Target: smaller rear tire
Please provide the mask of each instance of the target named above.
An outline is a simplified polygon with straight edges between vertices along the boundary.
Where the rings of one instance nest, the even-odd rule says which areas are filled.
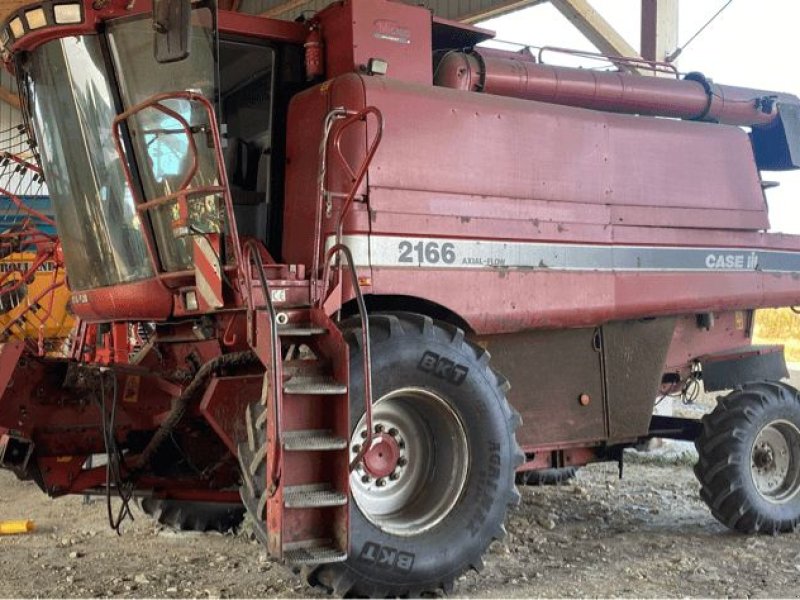
[[[539,486],[547,486],[558,485],[568,482],[575,478],[578,469],[575,467],[565,467],[561,468],[556,468],[535,470],[516,473],[516,481],[517,485]]]
[[[703,418],[703,430],[696,442],[699,458],[694,471],[701,485],[701,495],[715,517],[729,528],[745,533],[764,533],[773,534],[797,530],[800,520],[800,394],[793,387],[780,383],[747,384],[723,398],[712,413]]]
[[[238,530],[243,521],[245,509],[242,505],[211,502],[194,502],[152,498],[144,498],[139,503],[143,512],[161,524],[177,531],[216,532],[224,533]]]

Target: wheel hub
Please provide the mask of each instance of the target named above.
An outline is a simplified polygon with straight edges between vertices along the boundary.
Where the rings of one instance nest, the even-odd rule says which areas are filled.
[[[469,455],[465,428],[448,401],[428,389],[404,388],[388,393],[373,404],[373,439],[369,449],[351,474],[350,485],[355,503],[366,518],[380,529],[390,534],[406,536],[417,535],[439,524],[455,506],[465,487],[469,465]],[[353,432],[350,449],[350,461],[356,460],[367,437],[366,421],[363,416]]]
[[[400,457],[400,450],[399,445],[395,438],[387,433],[379,433],[373,439],[369,449],[365,454],[363,459],[364,469],[369,476],[378,479],[389,477],[397,468]]]
[[[783,503],[796,496],[800,488],[800,430],[792,423],[782,420],[777,420],[766,425],[758,433],[752,447],[751,458],[751,475],[758,493],[767,500],[774,503]]]
[[[763,444],[754,449],[753,457],[753,461],[757,468],[767,470],[775,466],[775,462],[774,451],[770,445]]]

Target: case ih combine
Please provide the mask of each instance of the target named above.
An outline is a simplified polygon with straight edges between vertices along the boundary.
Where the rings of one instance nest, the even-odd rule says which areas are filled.
[[[654,436],[697,440],[702,496],[718,519],[742,533],[791,531],[800,521],[800,397],[787,384],[781,349],[750,345],[754,308],[800,304],[800,238],[769,233],[762,172],[800,167],[799,102],[795,96],[718,85],[699,74],[668,79],[546,66],[527,54],[476,48],[490,33],[434,17],[424,9],[381,0],[339,1],[305,22],[293,23],[222,11],[200,2],[75,2],[58,0],[23,7],[1,29],[7,66],[18,75],[24,109],[53,201],[77,323],[67,360],[22,356],[22,345],[7,343],[0,353],[2,465],[34,480],[51,496],[102,491],[123,498],[115,526],[135,492],[197,510],[245,505],[270,556],[303,569],[309,582],[341,595],[405,595],[445,589],[466,569],[479,567],[488,543],[502,536],[505,513],[517,500],[514,472],[622,460],[623,449]],[[650,415],[657,395],[685,391],[701,382],[707,391],[731,390],[703,423]],[[92,469],[87,458],[106,454],[109,464]]]

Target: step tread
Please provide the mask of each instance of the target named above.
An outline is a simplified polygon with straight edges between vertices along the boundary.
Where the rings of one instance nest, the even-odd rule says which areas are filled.
[[[319,564],[339,562],[344,562],[347,558],[347,553],[329,544],[296,548],[288,550],[284,550],[284,560],[288,563],[300,565]]]
[[[300,323],[290,323],[278,327],[278,331],[279,335],[287,337],[309,337],[326,334],[329,331],[324,327],[316,326],[308,322],[304,322]]]
[[[283,432],[283,448],[289,451],[315,451],[338,450],[347,448],[348,444],[347,439],[334,436],[330,430],[298,430],[294,431]]]
[[[342,506],[348,501],[346,495],[335,490],[328,484],[323,483],[321,484],[313,484],[293,486],[287,486],[284,490],[283,494],[285,507],[290,508],[312,508]]]
[[[336,381],[331,376],[317,375],[297,375],[288,380],[284,384],[284,393],[294,395],[340,395],[347,393],[347,385]]]

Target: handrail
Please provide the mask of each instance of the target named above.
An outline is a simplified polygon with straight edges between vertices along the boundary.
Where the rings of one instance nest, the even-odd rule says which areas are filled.
[[[544,46],[539,48],[537,59],[539,63],[544,64],[543,56],[545,52],[551,52],[595,60],[606,61],[618,66],[625,66],[636,69],[645,69],[657,73],[663,73],[673,75],[677,78],[681,78],[677,68],[673,63],[661,61],[650,60],[638,57],[610,56],[606,54],[560,47],[554,46]]]
[[[122,164],[127,183],[132,193],[137,189],[134,185],[130,166],[122,145],[120,131],[121,125],[134,115],[148,108],[152,108],[176,120],[187,136],[191,158],[191,165],[178,191],[163,197],[148,201],[141,199],[137,202],[139,206],[143,205],[149,208],[157,205],[169,197],[177,198],[194,195],[199,191],[189,187],[199,168],[199,156],[196,142],[194,138],[195,130],[183,116],[163,104],[166,100],[183,100],[200,104],[207,114],[209,129],[212,135],[217,175],[220,182],[219,191],[222,195],[228,222],[227,230],[238,268],[245,270],[237,229],[235,225],[235,215],[224,162],[221,155],[222,143],[213,105],[210,100],[200,93],[189,91],[178,91],[157,94],[117,115],[113,121],[112,132],[114,143]],[[145,240],[155,268],[158,266],[158,253],[151,236],[145,236]]]
[[[325,197],[328,193],[325,188],[325,180],[327,172],[327,155],[330,137],[336,119],[343,119],[333,136],[333,146],[336,153],[336,158],[346,171],[352,182],[350,190],[345,194],[336,230],[336,244],[340,243],[344,221],[350,210],[382,139],[384,126],[384,122],[382,114],[378,108],[371,106],[356,112],[339,109],[335,109],[329,113],[326,119],[321,147],[321,158],[319,195],[317,201],[314,235],[314,251],[312,259],[312,276],[316,277],[319,272],[319,258],[322,248],[322,208]],[[366,122],[369,116],[374,114],[378,125],[377,131],[358,170],[354,171],[344,156],[341,147],[344,132],[352,125],[358,122]],[[321,302],[324,298],[324,293],[319,293],[314,299]]]
[[[325,270],[326,277],[323,278],[323,283],[327,281],[327,276],[329,272],[329,266],[335,254],[343,253],[346,261],[350,268],[353,289],[355,294],[361,322],[362,359],[364,366],[364,393],[365,413],[367,436],[356,456],[350,464],[351,473],[362,460],[364,456],[371,446],[373,440],[372,413],[373,400],[372,385],[372,375],[371,346],[369,330],[369,318],[362,292],[359,285],[355,264],[349,247],[344,244],[340,243],[330,248],[326,253]]]
[[[365,392],[364,399],[367,436],[358,452],[349,466],[351,472],[356,468],[372,445],[373,438],[372,415],[373,396],[372,391],[372,370],[369,319],[351,250],[342,241],[344,222],[349,213],[383,137],[384,125],[383,115],[377,107],[369,106],[360,111],[346,114],[333,135],[332,143],[336,157],[352,181],[350,189],[341,207],[333,246],[325,252],[322,281],[317,300],[321,307],[328,296],[331,263],[339,260],[339,255],[343,254],[350,269],[353,291],[356,297],[362,328],[362,358],[364,366],[364,380]],[[377,122],[377,130],[357,171],[354,171],[344,156],[341,146],[344,132],[355,123],[368,121],[370,115],[374,116]],[[328,136],[333,125],[330,114],[326,125],[322,170],[321,175],[322,181],[319,210],[324,196],[324,184]],[[315,265],[313,276],[317,275],[322,232],[320,222],[315,234],[320,239],[315,248]],[[337,284],[341,285],[341,267]]]
[[[357,113],[346,117],[334,134],[333,143],[336,153],[335,155],[348,172],[353,182],[351,189],[342,207],[337,225],[336,244],[340,244],[344,221],[360,188],[383,137],[384,122],[383,115],[377,107],[369,106]],[[366,122],[370,114],[376,117],[378,128],[358,171],[354,172],[345,158],[341,148],[342,139],[344,131],[353,124],[362,121]]]
[[[282,458],[282,442],[281,438],[282,426],[282,389],[280,373],[280,364],[281,350],[280,341],[277,329],[277,314],[275,310],[270,289],[265,274],[264,266],[258,240],[250,240],[245,244],[244,251],[247,258],[246,279],[248,286],[248,309],[253,312],[266,308],[268,313],[270,322],[271,364],[271,384],[273,389],[275,410],[275,426],[277,434],[276,443],[272,453],[272,478],[270,495],[274,494],[278,487],[281,478]],[[255,264],[264,299],[264,306],[256,307],[252,295],[252,278],[251,267]]]
[[[336,119],[343,118],[351,113],[342,108],[336,108],[329,112],[325,120],[323,134],[320,146],[320,166],[318,184],[317,204],[315,208],[314,237],[311,272],[312,276],[312,299],[319,300],[322,296],[316,297],[317,291],[314,280],[319,272],[319,262],[322,251],[322,217],[323,205],[327,194],[326,185],[328,147],[331,130]]]

